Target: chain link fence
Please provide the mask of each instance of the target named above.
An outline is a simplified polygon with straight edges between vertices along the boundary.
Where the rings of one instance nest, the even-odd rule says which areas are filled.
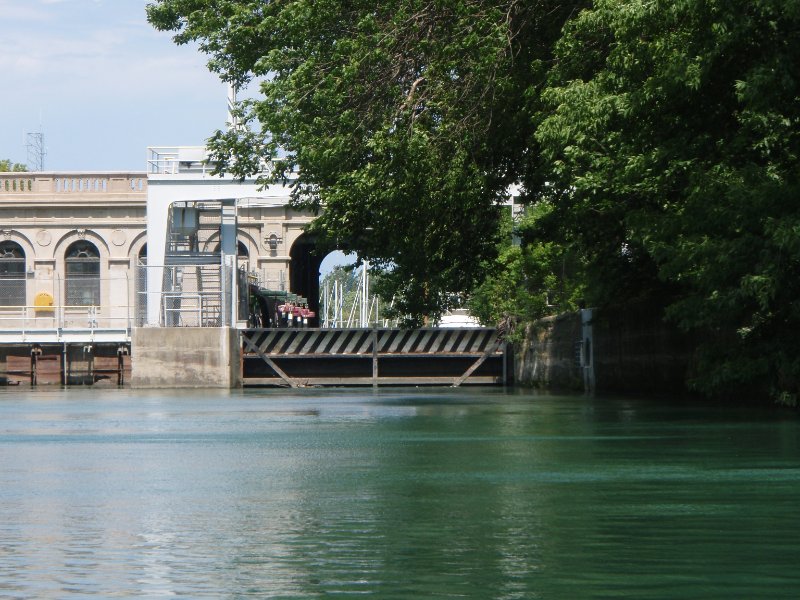
[[[153,318],[148,319],[148,304],[157,308],[157,325],[167,327],[220,327],[233,326],[238,321],[246,321],[248,317],[248,280],[247,273],[230,265],[207,264],[160,266],[138,265],[136,269],[136,285],[134,315],[134,325],[139,326],[156,324]],[[162,283],[161,291],[148,290],[148,279],[153,271],[156,278],[160,278]],[[232,310],[233,289],[237,289],[237,307]]]

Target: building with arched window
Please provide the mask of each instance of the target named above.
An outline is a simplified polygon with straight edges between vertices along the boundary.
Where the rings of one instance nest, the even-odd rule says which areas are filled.
[[[25,251],[19,243],[9,240],[0,242],[0,306],[4,307],[17,306],[26,304],[26,287],[25,283],[26,267]]]
[[[162,256],[158,261],[148,256],[147,211],[150,183],[154,177],[171,184],[171,180],[212,179],[198,161],[176,161],[186,153],[186,149],[175,149],[174,160],[159,163],[145,172],[93,173],[21,172],[0,174],[0,341],[31,339],[32,331],[90,328],[99,335],[102,330],[124,330],[129,338],[130,327],[146,324],[145,311],[148,291],[146,269],[171,260]],[[284,187],[268,201],[248,199],[237,202],[235,218],[237,267],[250,272],[254,278],[269,288],[289,291],[292,244],[300,237],[313,216],[292,210],[288,205],[289,187]],[[215,217],[213,202],[198,203],[198,222],[185,239],[203,260],[221,251],[221,224]],[[176,280],[188,281],[190,270],[177,268]]]
[[[98,249],[92,242],[85,240],[79,240],[72,243],[65,251],[64,296],[66,306],[75,307],[101,306],[100,283],[100,257]]]

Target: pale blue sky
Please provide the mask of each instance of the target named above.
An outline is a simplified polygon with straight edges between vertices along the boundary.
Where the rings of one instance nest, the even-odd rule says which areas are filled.
[[[227,87],[205,68],[206,57],[191,47],[174,45],[169,34],[155,31],[145,20],[146,0],[0,0],[0,157],[27,163],[24,133],[43,130],[47,152],[45,170],[72,171],[145,170],[146,146],[202,145],[215,129],[225,128]]]

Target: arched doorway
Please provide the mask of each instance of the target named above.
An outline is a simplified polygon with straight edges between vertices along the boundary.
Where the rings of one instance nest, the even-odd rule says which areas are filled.
[[[11,241],[0,242],[0,306],[22,306],[26,305],[25,254],[23,249],[18,243]]]
[[[89,241],[80,240],[70,244],[65,253],[65,305],[70,306],[100,306],[100,256],[97,247]]]
[[[319,282],[320,266],[324,257],[317,247],[315,238],[305,232],[293,243],[290,250],[289,291],[307,299],[309,309],[317,315],[309,325],[316,327],[319,323]]]
[[[328,328],[345,327],[351,313],[353,301],[356,301],[358,282],[358,270],[355,266],[357,259],[356,255],[347,253],[341,250],[336,250],[327,254],[321,262],[319,279],[320,293],[320,327]]]

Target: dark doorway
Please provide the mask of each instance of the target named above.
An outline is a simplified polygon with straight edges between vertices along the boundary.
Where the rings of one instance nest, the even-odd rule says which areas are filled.
[[[303,233],[293,244],[290,251],[289,291],[307,299],[309,309],[313,311],[316,316],[308,325],[315,327],[319,326],[319,275],[321,263],[324,257],[324,253],[318,250],[314,237]]]

